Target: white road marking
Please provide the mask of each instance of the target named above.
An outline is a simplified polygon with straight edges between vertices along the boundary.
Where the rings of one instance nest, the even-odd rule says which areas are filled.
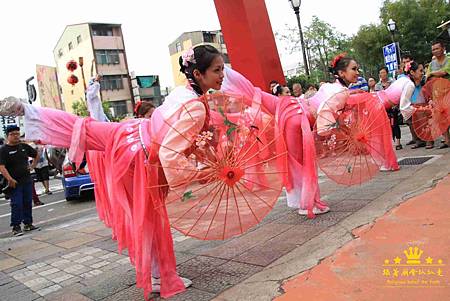
[[[42,208],[56,204],[64,202],[67,202],[66,199],[62,199],[64,200],[61,200],[50,203],[45,204],[40,206],[34,207],[33,206],[33,210],[37,210]],[[0,218],[7,217],[8,217],[12,214],[10,213],[6,214],[0,215]]]

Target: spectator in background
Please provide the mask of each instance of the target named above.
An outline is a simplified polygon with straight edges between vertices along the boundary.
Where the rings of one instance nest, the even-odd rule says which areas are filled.
[[[365,78],[360,76],[358,76],[358,79],[356,83],[352,83],[349,87],[349,89],[353,90],[358,89],[367,92],[368,90],[368,84]]]
[[[442,41],[435,41],[432,45],[432,53],[434,57],[430,63],[427,69],[426,75],[428,80],[433,77],[438,77],[445,78],[450,80],[450,59],[445,53],[445,47]]]
[[[44,194],[51,195],[52,193],[49,188],[49,167],[48,158],[46,150],[46,148],[42,146],[38,146],[36,150],[38,151],[39,155],[39,159],[37,164],[36,165],[35,169],[37,180],[38,182],[42,182],[43,185],[45,190]]]
[[[308,86],[304,96],[306,99],[311,97],[316,94],[318,90],[317,89],[315,85],[311,84],[309,85]]]
[[[299,98],[297,97],[302,97],[303,93],[301,84],[299,83],[294,83],[292,87],[293,92],[293,96]]]
[[[376,90],[376,80],[372,77],[368,79],[368,92],[375,92]]]
[[[400,68],[397,77],[397,79],[402,77],[407,76],[405,72],[405,66],[407,66],[411,61],[412,63],[413,59],[411,55],[407,54],[403,55],[403,56],[401,60]]]
[[[272,89],[272,94],[276,96],[290,96],[291,94],[289,88],[286,86],[281,86],[280,84],[276,84]]]
[[[38,196],[35,188],[35,184],[33,180],[32,181],[32,198],[34,206],[40,206],[45,204],[41,201],[40,202],[39,196]]]
[[[16,125],[9,125],[6,129],[7,143],[0,150],[0,171],[8,181],[11,209],[11,220],[12,232],[14,236],[19,236],[23,234],[21,226],[22,221],[24,224],[24,231],[30,231],[38,228],[33,225],[32,212],[32,180],[30,174],[30,169],[34,168],[39,158],[37,151],[27,144],[20,142],[20,128]],[[28,160],[29,156],[33,158],[33,164],[29,167]]]
[[[270,93],[274,95],[275,95],[273,91],[274,87],[277,85],[279,85],[278,81],[274,80],[271,81],[269,87],[270,85]]]
[[[376,85],[376,91],[379,91],[384,90],[389,87],[393,80],[389,78],[389,75],[387,67],[382,67],[379,71],[379,80],[377,84]]]
[[[445,44],[441,41],[435,41],[432,45],[432,53],[434,57],[428,66],[426,75],[427,79],[438,77],[443,78],[450,80],[450,58],[445,53]],[[438,148],[441,149],[448,148],[450,144],[450,131],[449,133],[450,127],[444,134],[444,143]]]

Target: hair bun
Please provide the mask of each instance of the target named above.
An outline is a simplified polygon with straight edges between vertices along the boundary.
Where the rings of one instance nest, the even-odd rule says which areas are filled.
[[[181,55],[179,58],[179,60],[180,72],[185,73],[186,68],[183,64],[183,59]]]

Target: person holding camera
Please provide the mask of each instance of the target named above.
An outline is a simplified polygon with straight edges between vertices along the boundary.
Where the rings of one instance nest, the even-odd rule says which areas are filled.
[[[32,182],[30,170],[34,168],[39,158],[38,152],[30,146],[20,141],[20,128],[16,125],[8,125],[6,129],[6,144],[0,150],[0,171],[8,183],[7,192],[10,196],[11,214],[11,220],[12,232],[14,236],[19,236],[23,234],[21,226],[22,221],[24,224],[24,231],[30,231],[38,228],[33,225],[32,212]],[[28,162],[28,158],[34,158],[31,167]]]

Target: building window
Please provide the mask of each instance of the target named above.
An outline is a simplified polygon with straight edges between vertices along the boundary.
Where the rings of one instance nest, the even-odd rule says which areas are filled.
[[[224,40],[223,35],[219,35],[219,40],[220,44],[225,44]]]
[[[111,76],[103,76],[101,80],[101,89],[104,90],[120,90],[124,88],[123,84],[123,80],[122,80],[124,76],[120,75],[115,75]]]
[[[112,28],[94,28],[92,32],[94,36],[113,36],[113,33]]]
[[[203,34],[203,38],[204,42],[209,43],[214,43],[214,39],[215,35],[208,32],[204,32]]]
[[[182,49],[181,42],[177,42],[176,45],[176,51],[177,53],[182,51]]]
[[[73,49],[73,43],[71,42],[70,41],[68,45],[69,51]]]
[[[114,117],[120,117],[125,115],[128,113],[127,110],[127,105],[126,101],[112,101],[108,103],[112,106],[111,107],[113,112]]]
[[[58,56],[59,58],[63,56],[63,52],[62,49],[59,49],[58,52]]]
[[[96,50],[95,52],[96,56],[96,60],[98,64],[118,64],[120,63],[119,52],[118,50]]]
[[[82,38],[81,35],[78,35],[77,38],[77,44],[80,44],[82,42]]]

